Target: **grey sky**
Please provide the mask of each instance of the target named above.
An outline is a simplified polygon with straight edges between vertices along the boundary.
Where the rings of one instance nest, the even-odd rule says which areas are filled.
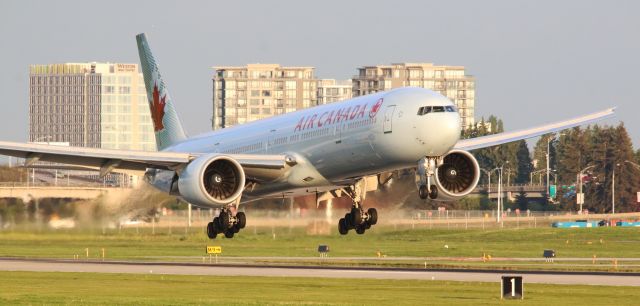
[[[9,1],[0,1],[0,88],[5,106],[0,114],[0,140],[26,141],[28,130],[28,64],[95,61],[138,62],[135,34],[146,32],[178,110],[190,135],[210,130],[212,66],[257,63],[315,66],[318,77],[346,79],[355,74],[357,66],[407,61],[466,66],[469,73],[477,77],[476,117],[494,114],[504,119],[506,130],[521,128],[618,105],[618,118],[607,122],[611,125],[623,120],[636,146],[640,144],[640,122],[636,121],[640,100],[640,37],[640,1],[288,1]]]

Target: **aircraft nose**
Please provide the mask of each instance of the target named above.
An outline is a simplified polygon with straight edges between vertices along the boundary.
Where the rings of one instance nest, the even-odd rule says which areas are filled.
[[[423,127],[423,132],[425,141],[425,145],[428,149],[427,155],[434,156],[440,156],[450,151],[459,139],[461,131],[460,118],[457,113],[443,113],[441,114],[435,114],[426,122],[426,126]]]

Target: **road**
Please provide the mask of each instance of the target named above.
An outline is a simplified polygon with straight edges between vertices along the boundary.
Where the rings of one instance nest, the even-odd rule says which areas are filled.
[[[59,260],[40,260],[0,259],[0,271],[70,272],[124,273],[227,276],[298,277],[351,278],[417,280],[437,280],[477,282],[499,282],[502,275],[522,275],[525,283],[567,284],[578,285],[640,286],[640,274],[593,273],[541,272],[522,272],[437,270],[366,268],[294,267],[199,264],[152,263],[124,262],[94,262]]]

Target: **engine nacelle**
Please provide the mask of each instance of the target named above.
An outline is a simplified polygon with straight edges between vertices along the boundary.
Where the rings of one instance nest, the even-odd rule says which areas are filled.
[[[200,157],[190,162],[180,174],[178,181],[178,186],[180,194],[186,201],[196,205],[210,207],[219,207],[231,203],[236,200],[241,196],[245,185],[245,174],[243,168],[237,161],[230,157],[218,154],[208,154]]]
[[[478,162],[473,155],[466,151],[460,150],[452,150],[444,158],[442,163],[435,172],[435,184],[438,189],[438,200],[455,200],[468,194],[476,188],[480,177],[480,170]]]

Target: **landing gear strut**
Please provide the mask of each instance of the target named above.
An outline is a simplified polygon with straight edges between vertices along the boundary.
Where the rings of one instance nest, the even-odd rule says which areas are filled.
[[[374,225],[377,223],[378,216],[376,208],[369,208],[366,212],[362,206],[362,202],[364,199],[366,185],[364,187],[365,181],[361,179],[353,186],[344,189],[345,193],[352,199],[352,208],[350,212],[344,215],[346,216],[338,221],[338,230],[341,235],[346,235],[350,229],[354,229],[357,234],[363,234]]]
[[[232,204],[227,206],[222,209],[218,217],[213,218],[213,221],[208,223],[207,228],[207,234],[210,239],[215,239],[219,233],[223,233],[226,238],[233,238],[234,234],[238,233],[240,230],[246,226],[246,216],[244,212],[239,212],[235,213],[235,205]]]
[[[438,196],[438,190],[436,185],[432,184],[432,180],[434,177],[438,166],[442,164],[443,159],[439,157],[424,157],[418,162],[418,166],[416,172],[416,183],[418,187],[418,194],[421,199],[428,199],[426,198],[436,199]]]

